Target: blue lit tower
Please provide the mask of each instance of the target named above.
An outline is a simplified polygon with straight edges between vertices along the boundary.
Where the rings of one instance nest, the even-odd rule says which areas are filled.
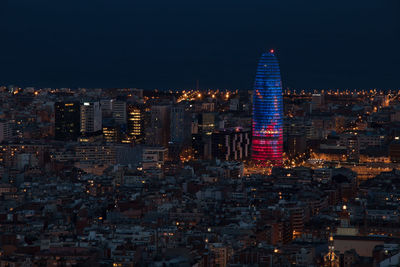
[[[253,95],[253,111],[252,134],[252,159],[262,163],[270,163],[275,166],[282,166],[283,141],[283,132],[282,127],[283,111],[282,85],[279,64],[277,58],[274,53],[274,50],[270,50],[269,52],[263,53],[259,61],[257,71]]]

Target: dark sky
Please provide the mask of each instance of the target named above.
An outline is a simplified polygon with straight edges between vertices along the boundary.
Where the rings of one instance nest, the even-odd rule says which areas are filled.
[[[199,79],[201,88],[251,89],[258,57],[266,49],[275,48],[280,61],[284,86],[297,89],[317,88],[400,88],[400,0],[394,0],[214,0],[11,0],[0,0],[0,84],[16,84],[21,86],[52,87],[135,87],[148,89],[157,88],[192,88]]]

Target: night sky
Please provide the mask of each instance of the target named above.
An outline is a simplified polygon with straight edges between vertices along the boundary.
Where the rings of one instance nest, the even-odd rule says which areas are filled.
[[[0,0],[0,85],[14,84],[22,86],[51,87],[132,87],[148,89],[193,88],[199,79],[201,88],[251,89],[256,69],[257,60],[265,49],[275,48],[280,61],[284,86],[297,89],[350,88],[400,88],[400,0],[337,0],[333,1],[311,0],[169,0]]]

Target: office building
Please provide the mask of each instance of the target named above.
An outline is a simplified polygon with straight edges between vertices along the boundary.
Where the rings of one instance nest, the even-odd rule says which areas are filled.
[[[146,106],[142,104],[133,103],[129,103],[127,107],[127,134],[129,139],[131,140],[135,143],[141,143],[144,141],[145,135],[145,126],[146,110]]]
[[[170,132],[171,136],[170,140],[170,144],[180,146],[190,143],[191,133],[191,119],[189,111],[186,111],[184,106],[180,105],[181,106],[175,106],[171,108],[171,116]]]
[[[80,134],[80,102],[67,101],[69,102],[55,102],[55,139],[62,141],[76,141]]]
[[[278,60],[273,49],[262,54],[258,66],[254,88],[253,101],[252,143],[252,159],[261,162],[268,162],[276,166],[282,165],[283,139],[282,123],[283,111],[282,85]]]
[[[107,119],[103,119],[103,127],[102,125],[103,138],[106,143],[116,143],[120,142],[121,138],[121,134],[120,125],[117,123],[116,123],[114,119],[108,118]]]
[[[114,101],[112,105],[112,117],[114,118],[115,122],[119,124],[120,125],[126,125],[127,123],[127,106],[126,101],[120,100],[118,99]]]
[[[99,102],[85,102],[81,105],[80,116],[80,123],[81,125],[80,130],[82,134],[88,134],[98,132],[102,130],[102,113]]]
[[[227,129],[213,133],[211,138],[212,150],[212,157],[217,158],[221,160],[232,161],[238,161],[244,160],[248,158],[250,154],[250,141],[251,133],[250,129],[234,128],[230,129]]]
[[[167,147],[170,139],[170,105],[155,105],[151,107],[150,114],[150,127],[146,131],[146,142],[150,145],[159,145]]]

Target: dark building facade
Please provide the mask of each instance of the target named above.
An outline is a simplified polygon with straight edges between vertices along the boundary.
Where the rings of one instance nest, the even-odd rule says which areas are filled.
[[[305,135],[299,134],[292,134],[287,137],[287,147],[288,155],[291,157],[299,156],[305,153],[307,149],[307,143]]]
[[[185,106],[181,105],[177,106],[173,106],[171,109],[170,120],[170,144],[176,146],[182,146],[186,145],[190,142],[191,132],[191,121],[190,112],[185,109]]]
[[[72,140],[76,141],[80,134],[80,103],[71,101],[72,102],[55,102],[55,139],[62,141],[68,141]]]
[[[150,145],[154,145],[159,146],[168,147],[170,139],[170,115],[171,107],[168,105],[153,105],[150,110],[150,127],[146,131],[146,143]]]
[[[389,146],[389,154],[391,162],[395,162],[396,163],[400,162],[400,141],[393,141]]]
[[[212,157],[220,159],[220,160],[235,161],[248,159],[250,152],[250,141],[251,133],[250,129],[235,128],[231,129],[227,129],[223,131],[213,132],[211,141],[212,151]]]

